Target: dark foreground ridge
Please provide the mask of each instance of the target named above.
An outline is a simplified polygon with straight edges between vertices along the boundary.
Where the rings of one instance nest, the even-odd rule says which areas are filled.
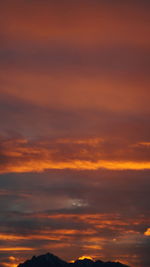
[[[118,262],[104,262],[100,260],[94,261],[85,258],[84,260],[77,260],[73,263],[69,263],[62,260],[56,256],[50,253],[47,253],[47,254],[39,256],[33,256],[32,259],[28,260],[23,263],[18,265],[18,267],[129,267],[129,266],[122,264]]]

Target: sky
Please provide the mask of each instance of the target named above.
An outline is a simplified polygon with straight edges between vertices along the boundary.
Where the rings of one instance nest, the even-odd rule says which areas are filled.
[[[150,267],[150,262],[149,250],[150,242],[150,125],[149,121],[150,115],[150,77],[150,20],[149,16],[150,4],[149,0],[112,0],[54,0],[0,0],[0,142],[0,267],[15,267],[21,262],[33,256],[51,252],[65,260],[70,261],[83,256],[104,260],[120,261],[133,267]]]

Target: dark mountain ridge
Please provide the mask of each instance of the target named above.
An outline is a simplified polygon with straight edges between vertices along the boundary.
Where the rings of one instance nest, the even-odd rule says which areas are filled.
[[[56,256],[50,253],[46,253],[48,254],[37,256],[33,256],[32,259],[28,260],[23,263],[19,264],[18,267],[130,267],[119,262],[104,262],[100,260],[95,261],[88,259],[79,260],[79,259],[72,263],[67,263],[69,262],[64,261]]]

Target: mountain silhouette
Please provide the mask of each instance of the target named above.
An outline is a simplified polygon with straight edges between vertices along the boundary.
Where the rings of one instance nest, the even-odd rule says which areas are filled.
[[[79,259],[72,263],[69,263],[50,253],[46,253],[48,254],[37,256],[33,256],[32,259],[28,260],[23,263],[19,264],[18,267],[130,267],[119,262],[104,262],[100,260],[95,261],[88,259],[79,260]]]

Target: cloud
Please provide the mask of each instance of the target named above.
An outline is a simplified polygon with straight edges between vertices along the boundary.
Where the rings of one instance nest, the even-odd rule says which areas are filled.
[[[9,234],[5,233],[1,234],[3,245],[3,247],[0,243],[1,252],[13,252],[15,249],[15,253],[21,253],[21,251],[28,251],[33,253],[36,253],[41,250],[51,249],[58,252],[58,251],[62,253],[62,248],[63,246],[69,249],[71,243],[73,248],[76,248],[76,246],[80,246],[81,252],[83,254],[87,253],[89,255],[100,253],[102,258],[108,258],[106,251],[112,256],[108,256],[113,258],[113,253],[120,258],[122,254],[127,250],[127,246],[129,246],[133,249],[138,239],[140,243],[144,242],[144,238],[143,241],[139,232],[135,231],[126,231],[126,228],[133,229],[136,225],[137,221],[140,225],[139,217],[136,222],[132,219],[128,219],[123,223],[122,218],[116,214],[109,214],[109,216],[106,214],[85,214],[81,215],[69,214],[57,214],[53,213],[55,214],[48,215],[47,228],[49,224],[49,229],[44,230],[40,229],[32,229],[32,230],[28,228],[28,232],[22,234],[23,232],[19,234],[15,232],[11,234],[9,229]],[[52,228],[52,226],[50,218],[56,222],[60,221],[61,223],[65,225],[67,221],[72,228],[62,228],[58,229],[55,224],[56,229]],[[80,223],[80,228],[78,229],[74,228],[76,224],[72,224],[72,220]],[[132,262],[132,254],[129,253],[125,260]],[[13,242],[13,247],[10,247],[11,242]],[[85,224],[87,228],[83,229]]]
[[[55,73],[59,74],[63,72],[64,74],[73,75],[79,76],[88,74],[92,77],[97,78],[97,76],[103,77],[103,76],[108,74],[111,78],[118,79],[133,80],[133,75],[138,74],[138,79],[142,79],[145,78],[148,82],[148,71],[150,63],[149,54],[149,48],[138,47],[122,45],[118,45],[112,46],[109,44],[105,47],[101,45],[96,45],[89,48],[79,48],[75,46],[56,42],[52,41],[51,43],[43,45],[35,44],[35,47],[33,51],[33,44],[25,44],[20,47],[19,42],[14,45],[8,44],[4,47],[0,47],[0,53],[1,65],[3,66],[3,70],[7,69],[8,70],[21,72],[31,73],[35,74],[35,72],[39,74],[49,75],[49,73],[55,75]]]
[[[145,236],[150,236],[150,228],[148,228],[144,233]]]
[[[84,109],[80,109],[76,110],[75,107],[70,108],[58,107],[60,108],[42,107],[36,104],[31,103],[31,101],[24,101],[17,97],[4,93],[6,94],[1,94],[0,109],[0,118],[3,122],[0,132],[3,137],[14,138],[36,139],[41,138],[55,138],[71,140],[76,139],[80,140],[92,138],[99,138],[106,139],[110,138],[117,142],[121,142],[121,140],[131,140],[132,145],[139,142],[149,142],[149,116],[144,112],[119,112],[100,108],[98,109],[90,109],[92,108]],[[6,120],[3,120],[4,116]]]
[[[40,254],[46,251],[50,251],[61,256],[65,259],[70,260],[78,256],[86,254],[95,256],[105,260],[111,259],[115,260],[114,255],[121,261],[125,261],[133,265],[138,264],[143,254],[146,263],[147,259],[145,251],[149,245],[147,241],[148,236],[143,235],[144,231],[149,227],[149,219],[148,215],[149,209],[149,171],[147,170],[141,172],[133,171],[110,171],[106,170],[88,171],[58,170],[54,171],[50,170],[49,172],[39,173],[1,174],[0,185],[1,189],[0,200],[0,218],[1,222],[0,227],[0,248],[4,249],[1,253],[1,260],[3,252],[5,256],[10,255],[21,258],[20,262],[27,258],[31,257],[35,254]],[[88,205],[72,205],[77,200],[81,203],[88,203]],[[134,248],[140,244],[140,253]],[[21,248],[18,251],[8,250],[12,248]],[[23,248],[32,248],[32,250],[24,251]],[[66,250],[69,252],[66,257]],[[143,259],[142,266],[145,264]],[[137,255],[135,259],[133,255]]]
[[[24,139],[11,139],[1,140],[1,173],[17,172],[39,172],[51,169],[66,169],[89,170],[94,170],[103,168],[110,170],[135,170],[150,169],[150,162],[148,161],[148,157],[149,151],[145,150],[145,154],[143,157],[141,151],[138,155],[135,145],[135,151],[132,149],[130,144],[127,150],[123,143],[123,145],[119,144],[111,144],[111,142],[104,141],[100,138],[95,139],[89,139],[67,139],[57,139],[47,140],[31,141]],[[142,155],[141,159],[138,157]],[[94,145],[96,141],[97,145]]]
[[[114,43],[133,43],[139,45],[148,44],[149,40],[148,29],[148,25],[147,21],[149,17],[148,9],[146,5],[147,1],[142,2],[138,1],[135,5],[134,1],[119,3],[116,0],[113,4],[107,1],[94,1],[94,3],[90,1],[77,1],[73,3],[66,1],[62,2],[58,1],[54,3],[46,1],[41,4],[40,0],[36,4],[36,8],[34,1],[30,2],[21,2],[15,1],[12,6],[11,1],[1,2],[1,17],[4,26],[2,33],[6,39],[12,40],[17,39],[24,41],[28,39],[40,42],[47,42],[51,40],[64,40],[70,43],[89,45],[95,43],[101,43],[105,45],[109,42]],[[26,17],[26,13],[28,13],[28,20]],[[128,16],[128,20],[126,20],[126,16]]]
[[[124,1],[114,0],[113,2],[100,0],[55,1],[29,1],[0,1],[1,24],[0,35],[1,39],[0,50],[0,78],[1,82],[0,97],[0,118],[1,122],[0,133],[0,257],[2,267],[13,267],[36,254],[41,254],[49,251],[67,260],[71,260],[85,254],[106,260],[118,260],[133,266],[143,267],[150,266],[149,257],[149,224],[150,182],[149,178],[150,166],[149,113],[150,109],[149,100],[149,1]]]

